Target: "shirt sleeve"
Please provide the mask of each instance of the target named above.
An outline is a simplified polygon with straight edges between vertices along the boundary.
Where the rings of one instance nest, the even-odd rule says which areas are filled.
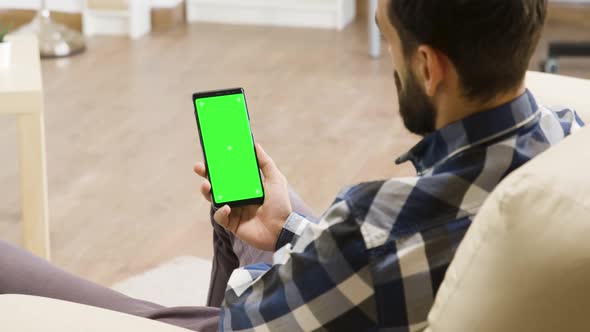
[[[229,282],[221,317],[220,331],[264,330],[275,331],[305,331],[326,328],[330,330],[350,330],[361,331],[375,326],[377,319],[371,273],[366,248],[359,225],[351,213],[347,201],[340,201],[331,207],[324,215],[317,225],[308,221],[300,215],[290,215],[280,239],[280,249],[275,253],[273,266],[257,265],[235,270]]]
[[[275,251],[278,250],[288,244],[294,244],[299,238],[303,233],[307,227],[312,223],[301,215],[297,213],[293,212],[288,218],[283,227],[276,244]]]

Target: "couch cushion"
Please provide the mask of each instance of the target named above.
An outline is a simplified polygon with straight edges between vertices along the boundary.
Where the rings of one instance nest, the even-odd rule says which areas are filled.
[[[590,163],[590,128],[585,128],[535,159],[508,177],[492,194],[479,213],[460,247],[439,291],[433,308],[429,316],[429,332],[486,331],[586,331],[590,325],[589,309],[590,305],[590,177],[588,171]]]

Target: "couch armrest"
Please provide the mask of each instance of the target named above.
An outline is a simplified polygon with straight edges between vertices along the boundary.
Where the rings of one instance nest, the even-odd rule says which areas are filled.
[[[187,332],[188,330],[155,321],[94,307],[45,298],[20,295],[0,295],[0,312],[2,317],[0,321],[0,331],[30,332],[53,331],[67,332],[82,331],[89,332],[122,331],[163,332]]]

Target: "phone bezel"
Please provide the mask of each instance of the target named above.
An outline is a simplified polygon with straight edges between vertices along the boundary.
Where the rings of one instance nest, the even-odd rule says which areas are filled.
[[[248,120],[248,124],[253,145],[255,144],[254,136],[251,128],[249,112],[244,88],[233,88],[231,89],[227,89],[193,93],[192,99],[194,110],[202,153],[206,168],[209,169],[207,158],[203,141],[200,120],[199,122],[198,109],[196,103],[197,99],[236,94],[240,94],[243,96]],[[254,153],[256,158],[256,162],[258,170],[258,175],[262,190],[262,197],[222,203],[217,203],[215,199],[214,188],[215,186],[212,182],[208,173],[208,178],[211,184],[211,197],[213,206],[217,209],[227,205],[233,207],[251,205],[263,205],[265,197],[265,192],[259,165],[258,158],[255,147],[254,148]]]

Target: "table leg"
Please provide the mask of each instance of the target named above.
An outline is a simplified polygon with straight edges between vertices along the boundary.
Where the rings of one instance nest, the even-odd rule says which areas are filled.
[[[38,256],[50,260],[49,220],[48,209],[45,144],[44,119],[43,112],[18,115],[20,150],[19,148],[20,162],[21,190],[22,211],[24,231],[24,247]]]
[[[375,12],[376,14],[378,0],[369,0],[368,5],[368,10],[369,16],[368,20],[369,42],[369,52],[370,56],[376,58],[380,56],[381,50],[381,36],[378,27],[375,22],[374,18]]]

